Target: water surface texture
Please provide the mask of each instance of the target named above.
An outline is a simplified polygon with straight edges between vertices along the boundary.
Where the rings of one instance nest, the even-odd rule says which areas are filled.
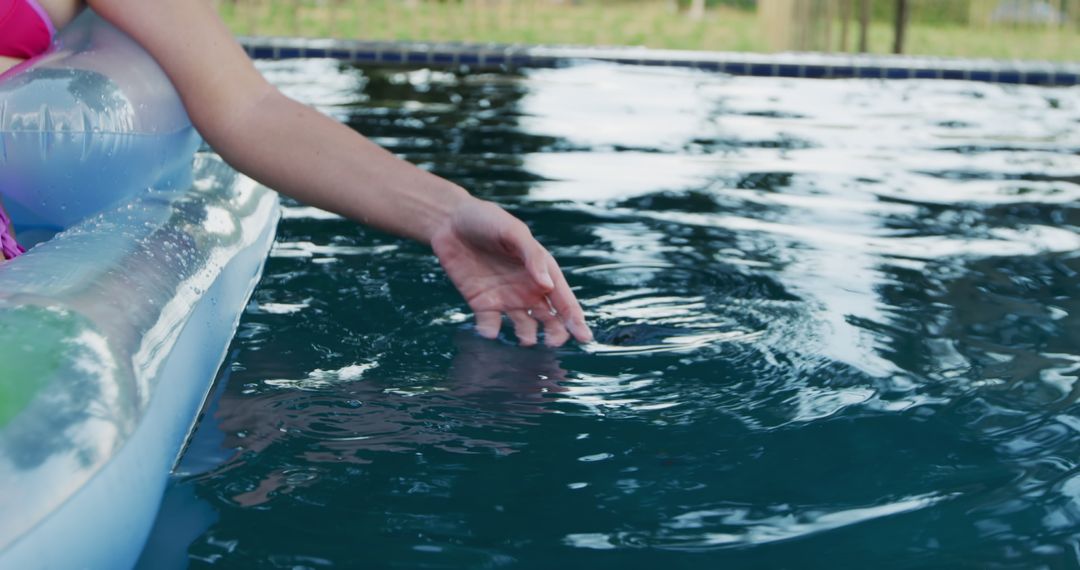
[[[294,203],[288,207],[263,281],[249,305],[211,406],[181,466],[144,560],[203,568],[1080,568],[1080,230],[1080,91],[940,81],[826,81],[731,77],[683,70],[587,65],[510,75],[359,69],[322,61],[265,64],[262,69],[287,92],[324,110],[399,154],[507,207],[527,222],[563,264],[596,332],[597,344],[556,349],[516,347],[512,334],[490,342],[475,336],[465,307],[427,250]]]

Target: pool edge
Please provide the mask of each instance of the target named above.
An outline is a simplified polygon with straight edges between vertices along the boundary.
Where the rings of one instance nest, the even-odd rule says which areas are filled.
[[[250,57],[258,59],[329,58],[351,63],[398,66],[502,68],[555,67],[582,60],[641,65],[688,68],[737,75],[810,78],[938,79],[1065,87],[1080,85],[1080,63],[1021,60],[1010,61],[1004,60],[856,54],[792,53],[765,54],[753,53],[661,50],[638,47],[603,47],[445,42],[404,42],[245,36],[237,39]]]

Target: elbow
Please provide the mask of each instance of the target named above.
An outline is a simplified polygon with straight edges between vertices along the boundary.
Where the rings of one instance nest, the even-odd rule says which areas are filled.
[[[227,159],[232,150],[244,144],[244,139],[251,135],[252,128],[261,117],[265,117],[263,109],[273,106],[274,97],[283,97],[278,90],[268,83],[262,81],[262,84],[234,92],[225,100],[207,100],[196,97],[191,100],[185,97],[184,104],[193,125],[210,146]]]

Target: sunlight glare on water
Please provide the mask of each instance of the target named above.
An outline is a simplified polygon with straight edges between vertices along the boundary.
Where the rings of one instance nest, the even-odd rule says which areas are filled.
[[[505,206],[524,220],[561,261],[598,338],[594,345],[520,349],[510,334],[488,342],[474,334],[465,308],[427,250],[297,204],[289,205],[264,277],[245,315],[216,395],[170,490],[145,560],[182,560],[194,567],[675,567],[1080,567],[1080,416],[1080,314],[1080,208],[1080,91],[942,81],[834,81],[733,77],[691,71],[592,64],[514,74],[359,69],[325,61],[263,63],[262,70],[288,93],[316,106],[408,159]]]

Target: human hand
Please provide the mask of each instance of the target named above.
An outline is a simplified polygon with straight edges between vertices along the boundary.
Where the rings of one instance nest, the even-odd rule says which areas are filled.
[[[503,313],[510,317],[520,344],[527,346],[537,344],[538,324],[543,326],[546,345],[559,347],[572,336],[580,343],[592,342],[592,334],[585,322],[583,312],[553,257],[535,239],[526,225],[495,204],[470,197],[460,203],[442,225],[432,234],[431,245],[445,271],[475,314],[478,333],[485,337],[495,339],[501,327]]]

